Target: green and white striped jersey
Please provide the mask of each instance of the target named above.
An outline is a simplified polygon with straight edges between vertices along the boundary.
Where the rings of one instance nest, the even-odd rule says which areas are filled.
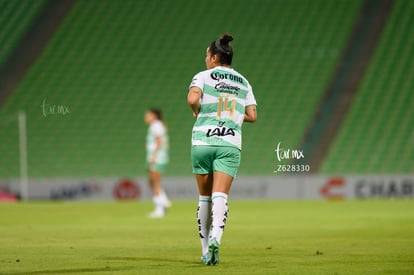
[[[202,91],[202,96],[200,100],[201,108],[192,131],[192,145],[226,146],[235,147],[241,149],[242,141],[242,127],[245,111],[245,107],[251,105],[256,105],[256,101],[253,93],[252,88],[246,78],[233,69],[225,67],[219,66],[211,69],[203,71],[195,75],[189,87],[199,87]]]
[[[158,120],[154,120],[150,125],[148,129],[147,135],[146,142],[147,162],[151,162],[157,145],[156,137],[161,137],[161,146],[158,151],[156,156],[155,163],[160,164],[165,164],[169,162],[169,156],[168,152],[169,148],[169,142],[168,137],[167,130],[163,123]]]

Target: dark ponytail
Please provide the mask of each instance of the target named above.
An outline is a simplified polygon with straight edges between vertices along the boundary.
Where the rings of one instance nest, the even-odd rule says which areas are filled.
[[[157,120],[161,121],[165,128],[167,129],[167,126],[165,120],[164,122],[163,114],[162,110],[157,108],[150,108],[148,111],[155,115],[155,116],[157,119]]]
[[[233,49],[230,43],[230,42],[234,40],[232,36],[228,34],[224,34],[224,35],[210,44],[209,48],[211,55],[217,54],[219,57],[220,64],[231,65],[232,61],[233,53]]]
[[[159,109],[155,108],[152,108],[148,110],[155,115],[157,119],[163,122],[164,122],[163,117],[162,111]]]

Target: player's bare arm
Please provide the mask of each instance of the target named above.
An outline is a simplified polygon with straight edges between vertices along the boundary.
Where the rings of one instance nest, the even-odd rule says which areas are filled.
[[[202,95],[202,90],[199,88],[194,86],[192,87],[191,87],[189,91],[187,100],[190,107],[193,112],[194,116],[197,116],[200,110],[200,99]]]
[[[257,119],[256,105],[250,105],[245,108],[245,113],[244,120],[245,122],[249,122],[254,123]]]

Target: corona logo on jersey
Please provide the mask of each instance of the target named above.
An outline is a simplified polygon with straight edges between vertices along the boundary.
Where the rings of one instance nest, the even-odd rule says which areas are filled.
[[[233,74],[220,72],[218,71],[213,71],[210,75],[213,80],[219,81],[223,79],[228,79],[232,81],[238,82],[243,84],[243,78],[239,76]]]

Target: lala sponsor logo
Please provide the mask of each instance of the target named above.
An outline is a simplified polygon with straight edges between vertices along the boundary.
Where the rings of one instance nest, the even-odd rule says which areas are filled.
[[[213,129],[208,129],[208,130],[206,134],[207,137],[216,136],[221,137],[229,135],[234,136],[235,136],[235,132],[232,128],[220,127],[222,128],[218,127]]]

